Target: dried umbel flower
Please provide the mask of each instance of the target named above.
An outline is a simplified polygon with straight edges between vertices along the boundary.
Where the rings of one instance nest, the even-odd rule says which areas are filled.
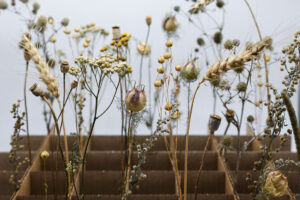
[[[226,147],[230,147],[233,141],[233,138],[231,136],[227,135],[225,135],[222,140],[222,146]]]
[[[181,71],[181,74],[186,80],[191,81],[196,80],[199,74],[200,70],[198,66],[195,61],[196,60],[192,60],[192,61],[187,62],[183,67]]]
[[[61,25],[64,26],[68,26],[69,22],[69,19],[67,18],[63,18],[61,21]]]
[[[30,88],[29,90],[36,96],[38,97],[42,97],[44,94],[43,88],[36,83],[34,83]]]
[[[221,117],[217,115],[210,115],[209,121],[208,124],[209,131],[213,132],[217,131],[220,125],[221,121]]]
[[[176,30],[178,26],[178,23],[175,16],[169,16],[171,17],[167,17],[163,20],[163,24],[162,26],[164,30],[168,32],[172,32]]]
[[[41,80],[45,83],[49,92],[55,97],[59,97],[59,87],[56,79],[50,72],[49,67],[41,57],[38,51],[34,45],[25,37],[27,36],[23,36],[24,46],[24,50],[25,48],[28,52],[31,58],[34,62],[36,67],[39,72]]]
[[[62,61],[60,67],[61,72],[63,73],[67,73],[68,72],[70,67],[68,61]]]
[[[150,26],[152,22],[152,20],[151,16],[146,16],[145,20],[147,25]]]
[[[0,0],[0,9],[4,10],[7,9],[8,5],[6,1],[2,0]]]
[[[149,55],[150,51],[150,49],[149,45],[148,45],[144,42],[139,42],[137,46],[138,53],[142,55]]]
[[[45,160],[49,158],[49,153],[47,151],[43,151],[40,156],[41,156],[42,159]]]
[[[119,40],[121,35],[120,28],[121,27],[115,26],[111,28],[113,29],[112,30],[113,40]]]
[[[126,93],[125,102],[127,109],[128,109],[133,112],[138,112],[140,111],[145,107],[146,103],[146,96],[144,90],[139,89],[135,88],[132,88]]]
[[[244,82],[239,82],[236,88],[239,92],[245,92],[247,88],[247,84]]]
[[[273,171],[268,174],[264,187],[264,188],[271,196],[276,197],[280,197],[286,194],[287,193],[288,185],[287,177],[286,177],[279,171]]]

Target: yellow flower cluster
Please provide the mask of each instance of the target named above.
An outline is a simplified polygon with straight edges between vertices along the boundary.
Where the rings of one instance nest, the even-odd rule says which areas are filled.
[[[128,41],[130,40],[131,36],[132,35],[125,32],[121,34],[120,39],[121,40],[117,41],[113,39],[111,43],[109,43],[113,46],[120,47],[124,46],[125,47],[129,46],[128,45]]]

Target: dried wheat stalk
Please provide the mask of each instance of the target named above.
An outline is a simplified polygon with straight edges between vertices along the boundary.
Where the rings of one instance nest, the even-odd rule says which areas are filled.
[[[22,41],[24,49],[30,57],[34,62],[37,69],[39,71],[41,80],[46,84],[48,90],[51,94],[57,98],[58,98],[60,94],[59,90],[59,86],[56,79],[50,72],[49,67],[46,63],[42,58],[39,53],[36,47],[32,44],[28,38],[24,35],[22,39]]]

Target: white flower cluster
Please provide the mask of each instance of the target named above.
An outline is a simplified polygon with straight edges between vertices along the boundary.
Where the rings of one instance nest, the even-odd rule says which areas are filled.
[[[78,67],[72,66],[69,68],[69,72],[68,70],[69,74],[70,74],[74,76],[78,76],[81,71],[82,70]]]
[[[75,63],[86,64],[88,64],[90,67],[99,68],[102,70],[104,74],[114,73],[125,74],[123,73],[127,71],[128,66],[126,62],[118,61],[113,56],[110,52],[106,54],[96,58],[88,58],[81,56],[75,58]]]
[[[102,35],[106,35],[110,34],[103,28],[98,26],[99,27],[95,26],[87,25],[86,26],[82,26],[79,32],[73,35],[73,38],[78,39],[76,38],[81,38],[85,37],[86,33],[96,33],[100,32]]]

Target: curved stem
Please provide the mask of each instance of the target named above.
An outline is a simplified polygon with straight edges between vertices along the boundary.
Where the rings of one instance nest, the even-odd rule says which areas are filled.
[[[26,90],[27,86],[28,70],[29,63],[27,60],[26,65],[25,75],[24,84],[24,104],[25,108],[26,124],[27,141],[28,148],[29,160],[30,165],[32,165],[32,161],[31,144],[30,140],[29,125],[28,113],[27,102],[27,97],[26,93],[27,89]]]
[[[198,91],[201,85],[205,80],[203,78],[198,84],[194,93],[193,96],[190,109],[189,110],[189,114],[187,126],[187,129],[185,141],[185,153],[184,170],[184,200],[187,200],[187,181],[188,161],[188,153],[189,135],[190,125],[192,112],[195,98]]]

